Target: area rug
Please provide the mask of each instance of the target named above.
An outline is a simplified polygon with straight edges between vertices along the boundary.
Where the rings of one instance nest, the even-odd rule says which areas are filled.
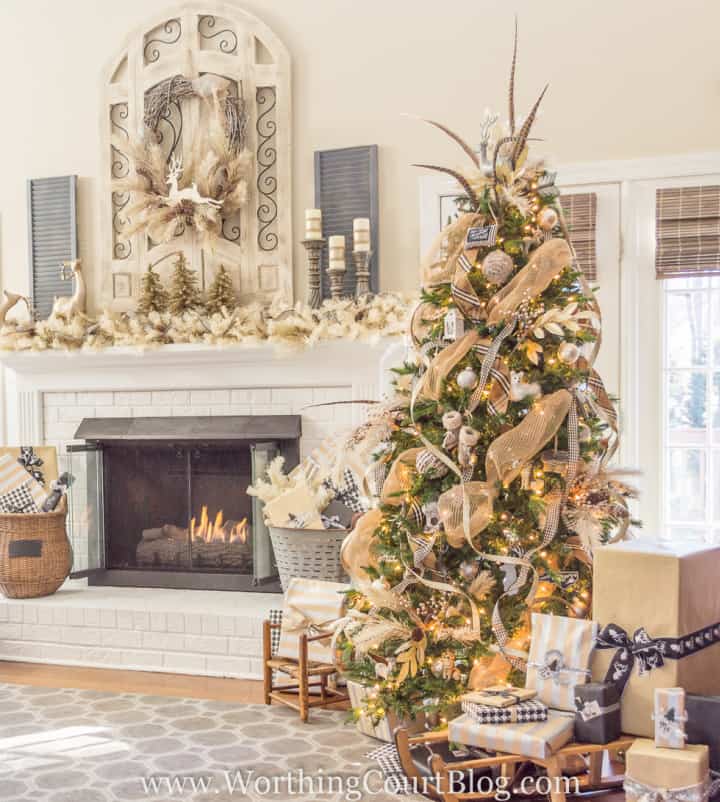
[[[346,712],[313,710],[309,724],[302,724],[294,711],[284,707],[67,689],[58,689],[0,684],[0,800],[10,802],[109,802],[138,800],[212,802],[295,800],[339,802],[421,800],[417,795],[398,797],[376,763],[366,755],[379,745],[346,723]]]

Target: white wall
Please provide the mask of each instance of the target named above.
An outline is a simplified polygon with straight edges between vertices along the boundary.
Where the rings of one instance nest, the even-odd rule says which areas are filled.
[[[312,202],[312,157],[314,149],[377,143],[380,147],[381,287],[410,290],[416,286],[418,249],[417,170],[409,166],[414,160],[459,165],[461,154],[437,132],[399,114],[404,111],[434,117],[465,133],[472,142],[485,105],[505,110],[514,9],[520,18],[518,97],[520,110],[526,110],[546,80],[551,84],[535,134],[547,140],[542,146],[558,162],[588,161],[716,149],[720,124],[720,76],[715,39],[720,23],[720,5],[701,0],[687,0],[682,5],[645,0],[560,0],[554,3],[459,0],[445,4],[432,0],[247,0],[242,5],[265,20],[286,43],[293,57],[294,99],[294,212],[296,236],[301,229],[303,208]],[[4,106],[0,136],[0,287],[27,290],[26,178],[77,172],[81,179],[81,252],[87,266],[96,262],[99,159],[99,76],[104,63],[118,50],[125,35],[149,16],[168,7],[164,0],[2,0],[0,7],[0,64]],[[295,254],[296,294],[304,298],[304,258],[300,247]]]

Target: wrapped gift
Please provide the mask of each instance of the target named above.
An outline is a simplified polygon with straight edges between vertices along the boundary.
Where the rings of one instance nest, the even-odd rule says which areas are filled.
[[[423,731],[425,726],[425,716],[421,714],[413,720],[401,720],[391,711],[384,711],[383,715],[376,720],[372,714],[364,711],[367,701],[372,695],[373,691],[371,687],[352,680],[347,680],[347,688],[352,707],[361,711],[356,723],[359,731],[368,736],[387,742],[393,742],[393,732],[399,726],[405,727],[411,735]]]
[[[480,724],[467,713],[449,722],[449,740],[469,746],[474,746],[510,754],[515,754],[530,758],[546,759],[573,738],[574,718],[566,713],[550,710],[546,721],[512,724]]]
[[[334,624],[342,617],[345,599],[344,591],[348,591],[348,586],[340,583],[298,578],[292,578],[285,594],[279,643],[277,651],[277,656],[298,659],[299,637],[302,633],[312,636],[326,632],[332,633]],[[315,662],[334,663],[331,638],[308,642],[308,659]]]
[[[686,718],[685,705],[685,690],[681,688],[656,688],[655,692],[653,717],[655,730],[655,745],[659,747],[681,749],[685,748],[685,722]]]
[[[463,712],[469,715],[478,723],[491,724],[537,722],[546,721],[548,716],[548,708],[541,701],[534,699],[503,707],[478,704],[463,697],[461,701],[461,708]]]
[[[574,686],[587,682],[590,674],[590,659],[598,627],[595,621],[532,613],[532,634],[529,658],[527,665],[526,687],[537,690],[538,698],[551,708],[558,710],[576,711]]]
[[[582,743],[605,744],[617,739],[621,733],[620,698],[617,688],[611,683],[587,683],[576,686],[575,691],[576,712],[575,721],[575,739]]]
[[[692,694],[687,694],[685,698],[685,705],[687,720],[685,726],[688,744],[707,744],[709,749],[710,768],[715,771],[720,771],[720,696],[704,696]]]
[[[59,478],[57,451],[55,447],[49,446],[21,446],[19,447],[0,447],[0,457],[8,456],[23,467],[28,474],[44,488],[49,489],[51,483]]]
[[[720,694],[720,586],[717,581],[720,570],[720,547],[709,547],[696,544],[662,544],[636,540],[610,545],[597,550],[594,561],[593,613],[601,626],[592,663],[593,680],[615,682],[621,694],[623,732],[653,738],[654,688],[684,687],[688,693]]]
[[[509,685],[498,684],[490,686],[481,690],[469,692],[463,695],[463,700],[479,705],[484,705],[492,707],[500,708],[512,706],[533,699],[537,696],[537,692],[533,689],[527,688],[520,688]]]
[[[26,469],[19,461],[9,454],[2,454],[0,458],[0,511],[8,513],[31,513],[39,511],[47,495],[47,491],[43,487]]]
[[[626,753],[626,769],[624,786],[628,802],[640,802],[651,799],[662,799],[668,802],[702,802],[708,798],[709,780],[708,747],[704,745],[693,745],[681,750],[658,747],[651,740],[639,738],[635,741]]]

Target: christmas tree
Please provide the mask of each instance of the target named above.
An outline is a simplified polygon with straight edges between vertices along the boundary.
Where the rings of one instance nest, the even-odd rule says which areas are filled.
[[[201,301],[197,273],[189,267],[184,253],[180,252],[174,266],[171,282],[169,301],[169,311],[174,314],[181,314],[200,305]]]
[[[445,227],[424,264],[423,297],[410,326],[416,359],[398,370],[397,397],[365,428],[380,442],[367,475],[377,481],[378,504],[359,520],[343,546],[343,562],[354,583],[338,643],[340,660],[349,676],[372,686],[363,714],[379,719],[389,709],[403,716],[435,710],[447,712],[463,692],[506,680],[523,683],[531,611],[583,617],[590,614],[592,551],[624,536],[631,522],[626,499],[633,491],[607,465],[617,447],[617,414],[593,365],[600,343],[600,313],[593,294],[576,262],[552,175],[541,162],[528,160],[527,146],[542,94],[519,129],[515,124],[513,56],[508,125],[500,127],[497,115],[486,115],[477,152],[446,127],[428,120],[462,147],[470,161],[466,172],[422,164],[455,176],[464,191],[458,219]]]
[[[154,269],[152,265],[149,265],[142,279],[142,290],[140,299],[137,307],[139,312],[146,315],[152,312],[163,312],[167,310],[169,302],[169,297],[167,292],[163,286],[160,277]]]
[[[231,311],[237,307],[237,302],[231,278],[225,267],[221,264],[208,291],[206,303],[206,309],[211,314],[219,312],[223,309]]]

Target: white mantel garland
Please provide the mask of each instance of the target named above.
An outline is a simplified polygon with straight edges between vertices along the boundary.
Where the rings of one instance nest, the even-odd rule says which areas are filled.
[[[291,307],[276,305],[266,308],[259,304],[240,307],[233,312],[223,312],[210,315],[200,310],[174,316],[168,313],[152,313],[146,316],[133,313],[119,315],[105,312],[95,318],[78,314],[69,320],[57,316],[38,322],[30,332],[15,324],[9,324],[0,329],[0,351],[15,352],[102,350],[119,347],[150,348],[175,344],[198,344],[224,346],[271,344],[282,350],[307,348],[326,341],[348,340],[369,342],[405,334],[414,302],[397,294],[387,293],[360,300],[326,300],[320,308],[315,310],[300,302]]]

